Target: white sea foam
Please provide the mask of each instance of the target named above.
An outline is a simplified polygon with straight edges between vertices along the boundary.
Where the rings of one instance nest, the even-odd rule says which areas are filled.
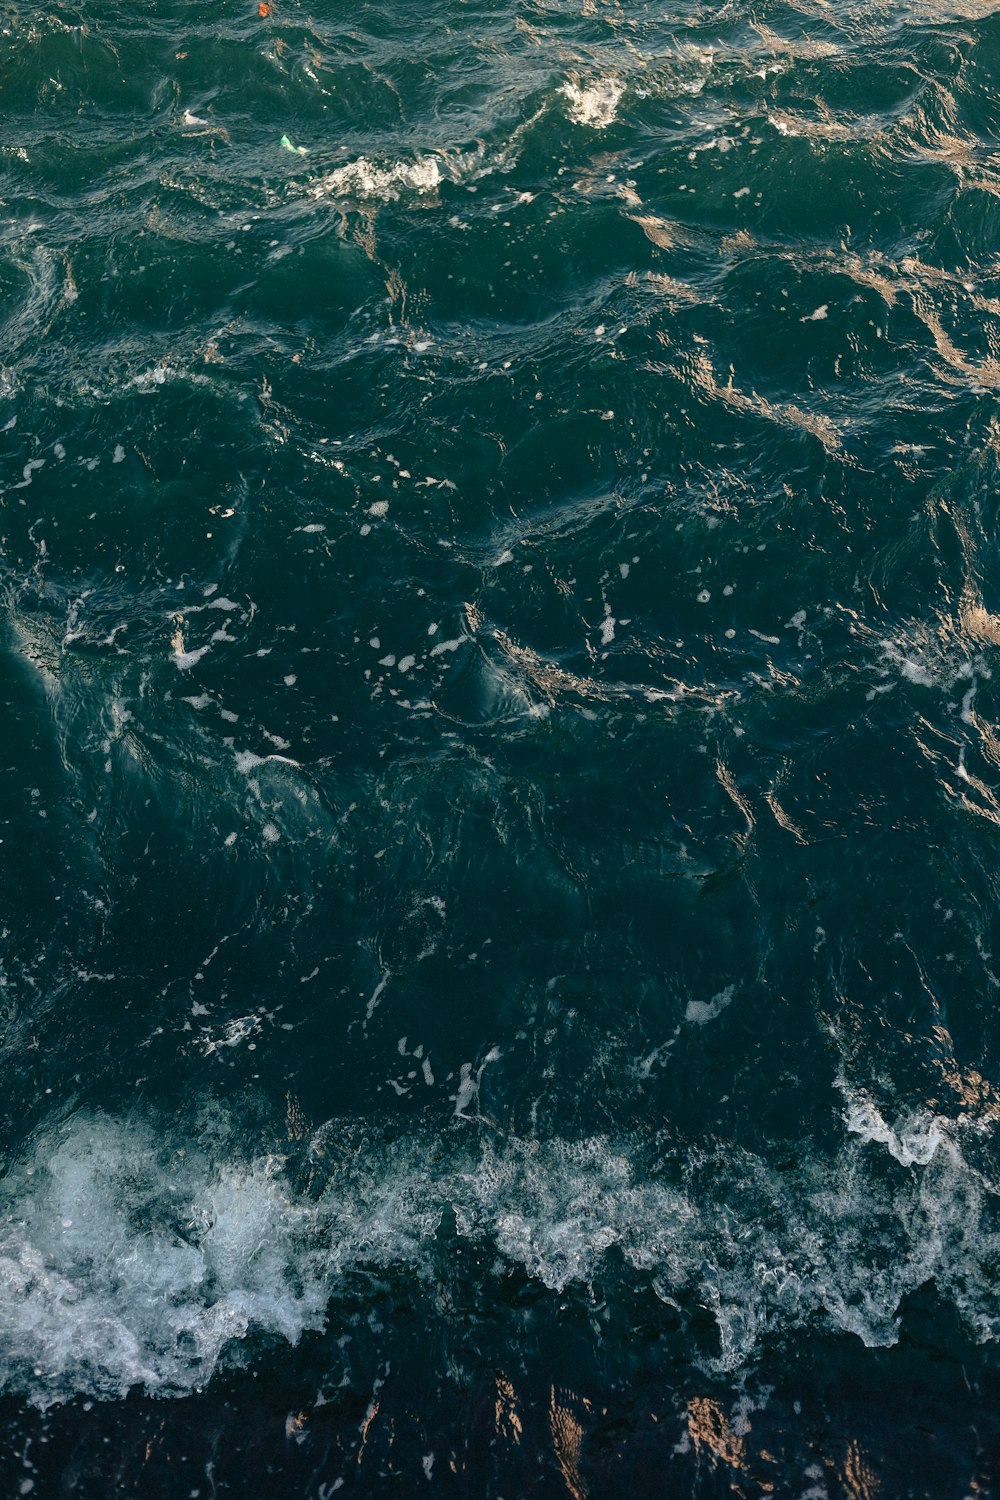
[[[180,670],[188,670],[199,662],[208,652],[211,648],[207,645],[190,651],[176,650],[172,653],[172,659],[176,667]]]
[[[606,128],[615,119],[619,103],[624,92],[624,85],[614,76],[596,78],[585,85],[577,78],[571,78],[563,85],[560,91],[567,100],[567,113],[574,123],[598,129]]]
[[[850,1091],[842,1084],[847,1102],[845,1121],[848,1129],[866,1141],[872,1141],[884,1145],[892,1156],[903,1166],[927,1165],[945,1141],[942,1125],[937,1117],[925,1112],[909,1116],[894,1127],[888,1124],[871,1099],[862,1093]]]
[[[184,1393],[209,1379],[226,1345],[256,1327],[296,1341],[305,1328],[321,1326],[327,1297],[326,1284],[307,1258],[294,1254],[310,1205],[293,1200],[274,1162],[212,1162],[195,1152],[165,1151],[151,1130],[98,1119],[79,1120],[43,1148],[9,1186],[0,1240],[0,1368],[6,1385],[27,1385],[38,1405],[80,1390],[104,1397],[120,1396],[137,1383],[154,1392]]]
[[[180,1395],[205,1385],[222,1360],[248,1354],[261,1334],[295,1342],[336,1314],[336,1295],[345,1272],[402,1270],[433,1287],[440,1269],[442,1223],[450,1217],[462,1237],[491,1249],[493,1255],[559,1293],[604,1273],[610,1250],[666,1300],[710,1309],[718,1341],[703,1360],[718,1371],[743,1367],[770,1333],[818,1323],[854,1334],[869,1346],[894,1343],[904,1298],[931,1280],[979,1340],[1000,1336],[1000,1296],[991,1269],[1000,1250],[996,1195],[961,1154],[958,1123],[924,1116],[889,1122],[868,1097],[844,1085],[846,1132],[835,1156],[781,1171],[740,1148],[690,1149],[681,1174],[663,1174],[654,1139],[527,1140],[477,1133],[479,1070],[468,1065],[459,1119],[442,1138],[359,1146],[356,1127],[329,1122],[292,1161],[274,1151],[251,1156],[224,1115],[193,1122],[182,1144],[149,1124],[85,1115],[35,1141],[34,1152],[5,1177],[0,1222],[0,1384],[44,1405],[80,1393],[116,1399],[136,1384],[160,1395]]]
[[[721,1013],[733,1000],[735,993],[735,986],[729,985],[715,995],[708,1001],[703,1001],[692,999],[687,1004],[685,1012],[685,1020],[694,1024],[703,1025],[717,1018]]]
[[[410,161],[399,161],[380,164],[363,157],[332,170],[310,188],[311,195],[318,198],[341,197],[388,200],[395,199],[407,191],[422,194],[436,193],[445,177],[441,159],[434,155],[426,155]]]
[[[596,78],[587,84],[580,83],[579,78],[568,78],[560,91],[567,101],[567,112],[574,124],[587,124],[596,130],[606,129],[616,115],[625,87],[616,77]]]

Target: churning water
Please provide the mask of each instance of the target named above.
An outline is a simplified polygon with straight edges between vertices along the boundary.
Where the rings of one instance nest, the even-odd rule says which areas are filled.
[[[0,1469],[9,1495],[328,1500],[337,1492],[513,1497],[778,1495],[812,1500],[995,1494],[1000,1466],[1000,842],[1000,14],[989,0],[686,4],[666,11],[636,0],[429,0],[424,6],[203,0],[80,5],[9,7],[0,24],[0,1037]]]

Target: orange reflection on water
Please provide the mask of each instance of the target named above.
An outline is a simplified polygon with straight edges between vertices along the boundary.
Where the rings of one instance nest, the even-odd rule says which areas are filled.
[[[554,1448],[568,1489],[575,1500],[586,1500],[589,1490],[581,1471],[583,1428],[581,1423],[569,1408],[567,1401],[574,1399],[572,1392],[562,1393],[553,1385],[550,1396],[550,1426]]]
[[[699,1457],[706,1449],[713,1462],[722,1462],[733,1468],[742,1469],[745,1463],[746,1453],[743,1437],[737,1434],[719,1403],[710,1396],[693,1397],[689,1403],[687,1419],[689,1433]]]

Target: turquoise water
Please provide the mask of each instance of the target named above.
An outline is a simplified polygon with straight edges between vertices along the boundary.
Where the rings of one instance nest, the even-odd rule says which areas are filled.
[[[459,1496],[964,1496],[994,1494],[1000,1457],[1000,1078],[997,944],[1000,385],[1000,23],[991,4],[690,4],[664,12],[634,0],[442,0],[400,5],[109,4],[11,9],[0,24],[0,697],[4,706],[0,826],[0,1465],[6,1494],[292,1497],[435,1492]]]

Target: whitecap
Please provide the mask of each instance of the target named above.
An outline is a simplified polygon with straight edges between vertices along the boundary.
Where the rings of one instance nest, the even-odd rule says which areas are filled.
[[[615,76],[601,77],[584,84],[577,78],[568,79],[560,91],[567,101],[567,113],[574,123],[598,129],[605,129],[615,119],[619,103],[624,92],[624,84]]]
[[[481,1249],[484,1279],[514,1267],[560,1295],[601,1277],[608,1296],[621,1276],[646,1278],[663,1301],[702,1306],[714,1319],[716,1343],[692,1354],[707,1369],[732,1372],[750,1364],[768,1337],[820,1323],[877,1347],[895,1343],[903,1300],[931,1279],[977,1339],[1000,1335],[1000,1301],[990,1268],[1000,1251],[996,1195],[961,1154],[959,1123],[919,1114],[889,1122],[867,1095],[844,1084],[846,1130],[836,1151],[781,1170],[731,1142],[683,1149],[677,1172],[678,1141],[645,1136],[536,1139],[480,1134],[482,1077],[497,1051],[460,1069],[450,1132],[385,1144],[376,1131],[361,1150],[357,1123],[330,1121],[302,1144],[252,1148],[235,1120],[209,1109],[178,1138],[147,1121],[84,1115],[41,1135],[4,1180],[0,1205],[0,1384],[42,1406],[79,1394],[118,1399],[138,1385],[152,1394],[178,1396],[203,1386],[222,1363],[248,1359],[261,1334],[294,1343],[338,1315],[336,1297],[347,1273],[399,1271],[432,1290],[442,1273],[440,1228],[447,1221]],[[260,1018],[247,1014],[201,1032],[197,1048],[207,1069],[257,1033]],[[370,1015],[389,979],[388,970],[368,1005]]]
[[[355,197],[365,199],[394,200],[404,191],[427,195],[437,191],[445,177],[440,158],[434,155],[427,155],[410,161],[397,161],[382,165],[363,157],[332,170],[310,188],[311,195],[316,198]]]

